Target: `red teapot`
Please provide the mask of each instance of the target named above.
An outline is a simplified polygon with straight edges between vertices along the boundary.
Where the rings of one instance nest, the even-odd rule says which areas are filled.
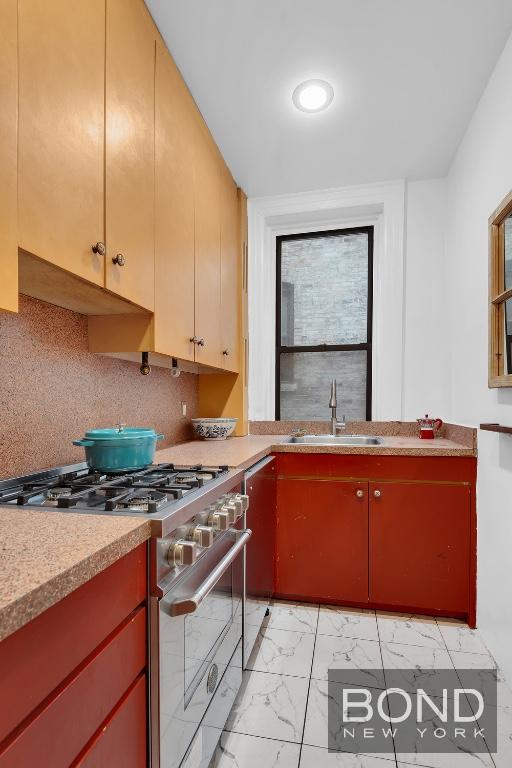
[[[419,426],[419,437],[422,439],[434,439],[436,433],[440,428],[444,424],[442,420],[438,418],[429,418],[427,413],[424,418],[416,419]]]

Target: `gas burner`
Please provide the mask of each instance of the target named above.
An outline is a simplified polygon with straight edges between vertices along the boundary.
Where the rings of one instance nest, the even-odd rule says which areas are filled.
[[[67,486],[56,486],[47,489],[44,493],[45,499],[45,504],[52,506],[58,506],[59,499],[70,497],[72,494],[72,488]]]
[[[92,486],[97,485],[106,481],[108,477],[106,473],[95,472],[91,470],[90,473],[82,477],[78,477],[72,480],[73,484],[73,488],[77,489],[83,487]]]
[[[140,512],[151,513],[156,511],[167,502],[167,496],[163,493],[151,490],[142,490],[138,491],[133,491],[121,496],[108,500],[105,505],[105,509],[135,511]]]
[[[172,478],[172,482],[177,485],[186,485],[196,487],[201,487],[204,483],[205,479],[210,479],[208,478],[198,477],[196,473],[192,472],[193,473],[178,473]]]

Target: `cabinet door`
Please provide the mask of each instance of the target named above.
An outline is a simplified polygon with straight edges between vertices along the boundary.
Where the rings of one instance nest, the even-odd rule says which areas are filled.
[[[195,105],[175,65],[163,44],[158,41],[156,61],[155,116],[155,341],[156,352],[194,361],[195,346],[190,340],[194,335],[194,202],[193,136],[195,116]]]
[[[142,0],[107,0],[106,49],[106,146],[105,169],[106,219],[106,288],[116,294],[149,310],[154,308],[154,97],[155,33],[154,27]],[[112,262],[116,257],[119,263]]]
[[[91,245],[104,239],[103,171],[104,147],[105,0],[51,0],[19,0],[19,245],[27,251],[91,282],[104,286],[104,257],[91,251]]]
[[[221,336],[220,301],[221,297],[220,284],[221,269],[220,264],[220,166],[217,148],[202,121],[198,118],[195,133],[194,161],[195,213],[195,335],[200,341],[196,345],[195,361],[221,369],[223,362]]]
[[[239,201],[237,187],[223,161],[221,161],[220,177],[221,187],[221,324],[223,367],[229,371],[236,372],[240,371],[240,302],[241,298],[240,271],[240,218]]]
[[[18,260],[16,219],[17,215],[17,0],[4,0],[0,5],[0,166],[2,170],[2,182],[0,186],[0,272],[1,278],[0,309],[18,311],[18,282],[17,278]]]
[[[366,482],[344,482],[289,479],[279,479],[277,487],[276,578],[276,593],[282,596],[298,599],[337,603],[368,602],[368,495]]]
[[[370,483],[370,598],[372,602],[407,608],[434,609],[464,613],[468,610],[469,598],[470,514],[470,486],[427,483],[392,483]]]

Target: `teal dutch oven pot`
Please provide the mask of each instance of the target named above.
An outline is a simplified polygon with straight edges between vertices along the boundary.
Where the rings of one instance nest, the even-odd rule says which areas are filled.
[[[114,428],[94,429],[87,431],[83,439],[73,441],[73,444],[85,448],[86,459],[87,463],[92,469],[105,472],[111,472],[132,471],[145,468],[153,463],[157,440],[162,440],[164,436],[148,428],[126,427],[122,424]]]

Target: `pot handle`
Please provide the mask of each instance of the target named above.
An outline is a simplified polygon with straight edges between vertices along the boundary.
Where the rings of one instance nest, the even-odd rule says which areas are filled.
[[[437,432],[443,425],[443,421],[439,418],[437,419],[436,419],[434,423]]]
[[[162,434],[157,434],[156,436],[156,440],[159,441],[163,439],[164,439],[164,435]]]
[[[82,439],[78,440],[74,440],[72,441],[74,446],[91,447],[95,445],[94,441],[85,439]]]

